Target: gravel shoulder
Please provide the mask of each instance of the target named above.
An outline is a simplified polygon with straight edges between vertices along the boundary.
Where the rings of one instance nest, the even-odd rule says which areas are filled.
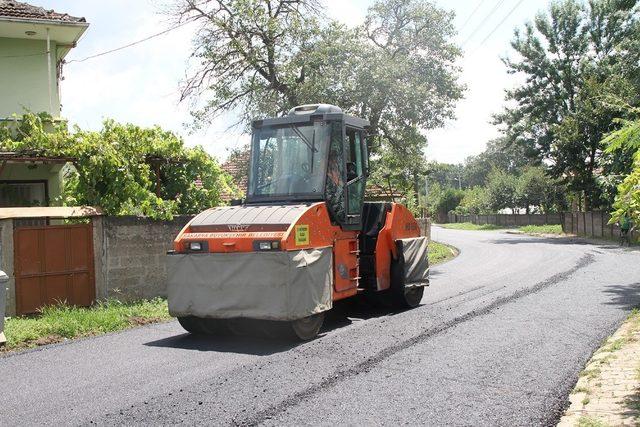
[[[433,229],[432,238],[460,249],[459,257],[432,268],[432,283],[418,309],[396,313],[373,311],[360,305],[340,306],[333,312],[320,339],[299,345],[251,338],[196,338],[185,333],[175,321],[0,358],[0,392],[4,397],[0,420],[1,425],[34,424],[148,424],[191,423],[309,425],[350,424],[549,425],[558,421],[581,369],[604,339],[612,333],[640,301],[639,253],[601,244],[577,244],[567,240],[518,236],[501,233]]]

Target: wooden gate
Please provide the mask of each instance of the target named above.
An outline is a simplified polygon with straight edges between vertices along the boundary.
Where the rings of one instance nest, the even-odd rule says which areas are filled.
[[[94,262],[92,224],[82,224],[16,228],[14,232],[14,261],[16,284],[16,314],[28,314],[37,312],[39,308],[63,302],[77,306],[90,306],[95,299]]]

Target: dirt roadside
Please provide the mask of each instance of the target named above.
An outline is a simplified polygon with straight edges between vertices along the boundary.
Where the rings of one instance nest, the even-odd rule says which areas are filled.
[[[640,426],[640,311],[635,310],[630,316],[593,356],[581,373],[578,381],[570,396],[570,405],[558,425],[563,427],[567,426]]]

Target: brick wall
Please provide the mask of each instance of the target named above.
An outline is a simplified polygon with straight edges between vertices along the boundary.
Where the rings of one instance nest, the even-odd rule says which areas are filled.
[[[180,216],[171,221],[154,221],[146,218],[132,217],[99,217],[94,219],[94,248],[96,255],[96,285],[98,298],[115,297],[125,301],[162,296],[166,296],[166,252],[172,248],[172,240],[192,217],[188,216]]]

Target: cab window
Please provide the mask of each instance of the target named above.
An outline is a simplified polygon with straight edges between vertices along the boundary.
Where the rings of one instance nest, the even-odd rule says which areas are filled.
[[[355,129],[346,128],[347,150],[348,154],[346,171],[347,173],[347,181],[348,215],[360,215],[362,207],[365,187],[364,172],[364,153],[363,146],[364,140],[362,132]]]

